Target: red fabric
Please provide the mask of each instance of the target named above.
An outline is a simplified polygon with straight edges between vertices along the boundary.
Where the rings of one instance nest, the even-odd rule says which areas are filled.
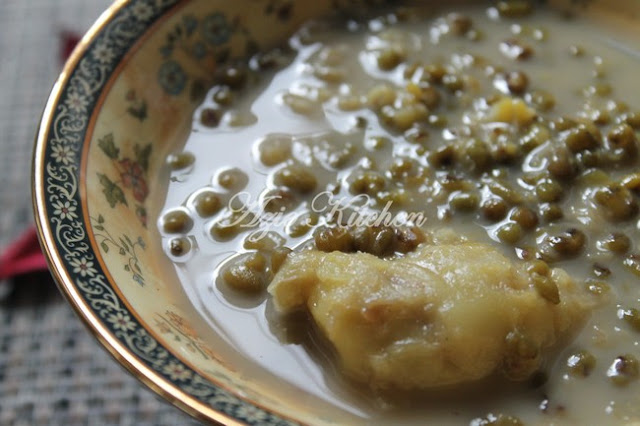
[[[60,60],[62,64],[69,57],[80,40],[81,36],[73,32],[69,31],[63,31],[60,36]]]
[[[4,280],[27,273],[46,270],[48,268],[46,260],[41,250],[35,228],[30,228],[14,242],[8,246],[0,256],[0,280]]]

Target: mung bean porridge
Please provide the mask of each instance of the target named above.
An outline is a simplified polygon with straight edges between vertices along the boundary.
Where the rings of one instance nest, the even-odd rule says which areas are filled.
[[[639,164],[640,107],[634,70],[640,68],[638,41],[594,30],[594,23],[518,0],[452,9],[407,5],[362,18],[344,17],[308,22],[282,47],[224,67],[194,118],[192,132],[183,150],[168,157],[171,174],[165,207],[158,222],[167,252],[187,293],[210,323],[227,341],[261,367],[308,392],[369,422],[431,421],[437,424],[625,424],[640,421],[639,342],[640,325]]]

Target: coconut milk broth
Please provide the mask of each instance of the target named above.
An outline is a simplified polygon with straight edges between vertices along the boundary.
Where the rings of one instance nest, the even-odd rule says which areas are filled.
[[[529,75],[532,87],[551,91],[558,102],[550,115],[576,114],[584,103],[583,89],[597,82],[593,73],[602,68],[614,90],[611,97],[639,109],[634,70],[640,69],[640,55],[633,40],[621,41],[605,32],[595,31],[593,22],[567,19],[553,12],[536,11],[534,15],[517,21],[493,19],[484,7],[464,7],[464,11],[483,34],[483,39],[477,42],[439,34],[434,19],[450,11],[444,10],[427,14],[427,19],[392,25],[410,48],[407,60],[388,73],[379,70],[367,49],[381,42],[376,35],[385,27],[384,19],[374,19],[366,25],[350,22],[342,32],[322,24],[311,24],[314,44],[303,44],[297,36],[290,41],[297,53],[291,65],[257,83],[251,94],[238,97],[233,107],[252,124],[233,128],[224,121],[214,130],[201,125],[199,110],[194,115],[193,130],[184,148],[197,158],[191,169],[172,173],[164,209],[185,206],[195,223],[188,235],[195,247],[185,257],[173,258],[180,281],[195,306],[215,330],[248,359],[280,378],[366,421],[423,421],[426,417],[440,424],[465,424],[492,411],[515,415],[528,424],[612,424],[640,418],[640,385],[635,381],[624,387],[616,387],[607,380],[606,371],[616,356],[627,353],[640,355],[638,333],[617,317],[618,306],[633,307],[640,301],[639,279],[622,267],[620,259],[597,249],[595,241],[605,235],[604,228],[613,228],[581,202],[582,188],[578,185],[571,188],[562,205],[565,215],[556,227],[583,226],[590,227],[588,250],[578,259],[553,264],[566,269],[578,283],[593,278],[594,262],[610,268],[611,299],[598,308],[575,340],[566,347],[547,371],[548,383],[532,391],[520,384],[511,396],[498,392],[492,399],[483,388],[466,399],[424,404],[409,411],[377,408],[378,402],[343,384],[326,358],[306,347],[281,341],[267,319],[269,308],[263,295],[252,300],[222,291],[215,279],[221,263],[242,250],[242,241],[250,231],[228,242],[214,241],[208,232],[213,219],[202,220],[193,210],[193,196],[206,187],[223,194],[230,192],[216,184],[219,171],[233,167],[244,171],[249,177],[245,192],[255,201],[266,187],[272,187],[271,170],[257,161],[257,143],[267,134],[288,134],[294,138],[293,156],[313,169],[318,177],[318,189],[342,181],[335,198],[349,197],[347,176],[363,163],[355,161],[342,170],[327,170],[311,159],[325,140],[339,148],[352,143],[357,153],[354,158],[367,157],[385,171],[395,156],[409,156],[426,166],[426,161],[414,152],[419,145],[407,142],[401,133],[388,132],[373,112],[365,108],[354,111],[340,111],[334,98],[321,103],[317,112],[307,116],[296,114],[282,102],[286,90],[303,95],[319,88],[332,96],[347,91],[344,87],[320,82],[309,70],[323,45],[338,45],[346,50],[347,81],[353,93],[364,93],[376,83],[387,81],[402,87],[405,63],[434,58],[458,67],[469,68],[470,52],[508,69],[523,69]],[[425,212],[427,229],[448,226],[473,240],[496,243],[511,258],[516,259],[515,249],[499,243],[494,233],[496,226],[472,215],[446,215],[438,201],[438,188],[426,185],[413,195],[405,210]],[[500,42],[519,33],[524,26],[544,30],[544,40],[527,39],[535,50],[535,58],[525,63],[516,63],[499,53]],[[578,349],[587,349],[598,359],[592,374],[582,379],[567,374],[566,358]],[[447,112],[448,126],[443,130],[430,129],[426,147],[444,143],[463,120],[464,108]],[[615,225],[615,230],[633,237],[633,249],[638,249],[636,220]],[[383,135],[392,140],[381,150],[370,149],[371,139]],[[490,92],[490,80],[482,77],[482,69],[468,71],[477,74],[481,85],[480,94]],[[572,58],[567,51],[572,44],[584,47],[584,56]],[[529,233],[518,245],[533,245],[543,234]],[[299,238],[287,237],[287,246],[294,248],[310,238],[309,234]],[[286,237],[286,226],[273,226],[268,228]],[[208,94],[202,108],[213,105],[212,93]],[[530,154],[530,168],[543,166]]]

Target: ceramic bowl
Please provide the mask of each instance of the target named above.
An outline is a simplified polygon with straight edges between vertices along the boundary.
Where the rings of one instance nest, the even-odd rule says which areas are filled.
[[[280,43],[303,21],[349,3],[324,0],[311,1],[271,0],[134,0],[117,2],[105,12],[79,44],[56,83],[46,105],[35,147],[33,180],[35,213],[42,243],[59,286],[92,333],[119,362],[144,383],[185,412],[205,421],[270,425],[306,423],[343,424],[357,420],[344,411],[320,401],[266,375],[231,352],[223,339],[207,326],[181,289],[171,265],[167,262],[155,224],[164,198],[165,156],[179,148],[190,131],[192,115],[210,84],[216,67],[226,61]],[[630,22],[639,5],[623,1],[567,2],[559,7],[576,7],[613,22]]]

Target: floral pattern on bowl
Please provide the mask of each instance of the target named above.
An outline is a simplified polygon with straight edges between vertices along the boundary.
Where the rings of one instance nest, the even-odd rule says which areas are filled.
[[[188,412],[203,419],[230,422],[237,420],[252,424],[292,424],[275,411],[304,420],[312,414],[300,415],[255,386],[215,350],[199,317],[178,285],[174,273],[164,258],[153,220],[157,217],[161,176],[166,172],[163,159],[182,142],[191,125],[191,115],[211,82],[216,68],[222,62],[278,42],[303,19],[321,11],[327,3],[296,14],[291,1],[252,1],[266,14],[245,17],[242,4],[230,5],[226,2],[159,0],[122,2],[112,6],[105,21],[98,23],[81,43],[51,97],[41,126],[35,159],[34,194],[39,228],[56,277],[72,304],[114,356],[151,387]],[[253,34],[271,23],[282,25],[258,42]]]

